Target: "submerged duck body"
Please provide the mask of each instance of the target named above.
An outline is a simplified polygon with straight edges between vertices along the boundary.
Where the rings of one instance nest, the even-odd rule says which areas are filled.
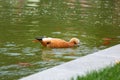
[[[40,42],[44,47],[53,48],[68,48],[72,47],[79,46],[80,41],[78,40],[80,39],[74,38],[73,37],[70,41],[66,41],[62,39],[56,38],[51,38],[47,37],[49,38],[39,37],[35,39]]]

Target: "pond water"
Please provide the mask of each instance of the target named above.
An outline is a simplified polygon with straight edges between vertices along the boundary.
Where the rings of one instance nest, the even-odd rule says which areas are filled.
[[[26,76],[35,73],[52,67],[66,62],[92,53],[120,43],[120,4],[119,6],[120,2],[119,0],[0,0],[0,80],[15,80]],[[51,49],[45,48],[40,45],[40,43],[33,43],[32,40],[37,36],[42,36],[55,37],[67,40],[69,41],[72,37],[76,37],[80,39],[81,42],[80,47],[76,48],[58,49]]]

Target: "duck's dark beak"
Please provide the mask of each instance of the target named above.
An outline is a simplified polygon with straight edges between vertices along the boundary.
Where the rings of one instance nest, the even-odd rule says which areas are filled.
[[[80,45],[81,44],[76,44],[75,47],[79,47]]]

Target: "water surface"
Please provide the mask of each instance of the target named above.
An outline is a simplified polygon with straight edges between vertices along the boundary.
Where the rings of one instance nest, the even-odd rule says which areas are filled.
[[[3,80],[15,80],[34,73],[45,70],[56,65],[58,65],[66,62],[92,53],[120,43],[120,22],[119,24],[120,18],[120,1],[114,0],[61,0],[0,0],[0,79]],[[79,38],[81,42],[80,47],[76,48],[60,49],[50,49],[42,47],[39,43],[33,43],[32,40],[37,36],[42,36],[55,37],[64,39],[68,41],[73,37],[75,37]]]

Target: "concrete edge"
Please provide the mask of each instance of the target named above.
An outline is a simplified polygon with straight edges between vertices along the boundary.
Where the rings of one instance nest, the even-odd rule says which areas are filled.
[[[70,61],[60,65],[54,67],[43,71],[41,72],[36,73],[26,77],[24,77],[21,79],[19,80],[70,80],[73,76],[74,78],[78,75],[85,75],[87,72],[95,70],[100,70],[98,69],[105,68],[107,66],[112,65],[116,63],[116,60],[118,60],[119,62],[120,58],[120,44],[116,45],[112,47],[102,50],[99,51],[92,54],[90,54],[86,56],[79,58],[75,60]]]

